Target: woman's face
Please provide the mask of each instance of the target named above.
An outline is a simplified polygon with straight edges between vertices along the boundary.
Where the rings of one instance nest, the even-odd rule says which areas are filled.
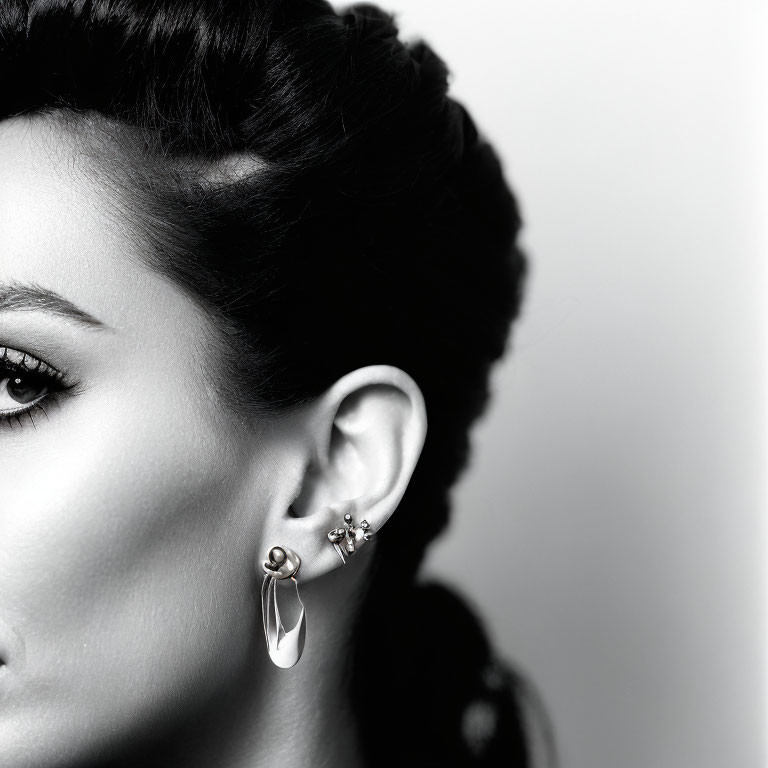
[[[16,119],[0,123],[0,597],[0,751],[3,766],[61,764],[98,744],[117,743],[123,735],[216,691],[242,667],[259,635],[254,562],[260,550],[259,514],[270,502],[269,481],[279,467],[279,433],[244,426],[218,400],[202,370],[216,365],[207,318],[177,287],[141,265],[141,249],[120,223],[105,188],[75,171],[84,161],[70,143],[57,141],[56,128]],[[53,301],[44,291],[53,291],[78,309]],[[253,488],[266,489],[254,499]]]

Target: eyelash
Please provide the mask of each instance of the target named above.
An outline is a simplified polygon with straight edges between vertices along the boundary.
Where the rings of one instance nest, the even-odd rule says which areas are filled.
[[[15,376],[23,376],[27,378],[32,378],[47,388],[45,394],[31,404],[12,411],[0,413],[0,428],[19,426],[23,426],[25,419],[35,427],[35,415],[41,413],[48,417],[47,406],[57,403],[61,395],[68,390],[72,389],[74,385],[67,382],[64,373],[28,353],[8,347],[0,347],[0,382]],[[17,361],[11,359],[10,354],[21,358]]]

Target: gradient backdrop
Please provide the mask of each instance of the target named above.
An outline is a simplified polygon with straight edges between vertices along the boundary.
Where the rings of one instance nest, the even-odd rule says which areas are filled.
[[[479,606],[499,647],[524,668],[538,685],[554,720],[563,768],[761,768],[765,763],[764,575],[766,475],[765,271],[767,91],[766,4],[750,0],[582,0],[382,0],[382,6],[397,13],[406,36],[422,35],[451,64],[454,94],[465,102],[497,147],[523,206],[532,272],[527,301],[508,362],[496,372],[494,405],[474,434],[474,463],[455,495],[456,515],[449,533],[434,548],[427,571],[450,581]]]

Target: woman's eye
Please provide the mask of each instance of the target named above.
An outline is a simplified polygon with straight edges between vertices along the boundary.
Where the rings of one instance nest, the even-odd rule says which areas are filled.
[[[7,347],[0,347],[0,425],[20,425],[27,420],[34,424],[34,416],[39,410],[47,415],[47,406],[56,402],[65,391],[72,389],[74,385],[66,381],[63,373],[57,369],[25,352]]]
[[[47,383],[38,377],[30,375],[17,375],[0,381],[0,411],[15,411],[21,406],[28,405],[43,398],[48,393],[50,389]]]

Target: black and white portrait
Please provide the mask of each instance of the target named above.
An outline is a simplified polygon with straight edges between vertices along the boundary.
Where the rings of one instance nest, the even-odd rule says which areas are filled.
[[[765,765],[765,692],[766,317],[766,10],[760,3],[488,0],[396,0],[355,4],[314,0],[0,0],[0,768],[661,768]]]

